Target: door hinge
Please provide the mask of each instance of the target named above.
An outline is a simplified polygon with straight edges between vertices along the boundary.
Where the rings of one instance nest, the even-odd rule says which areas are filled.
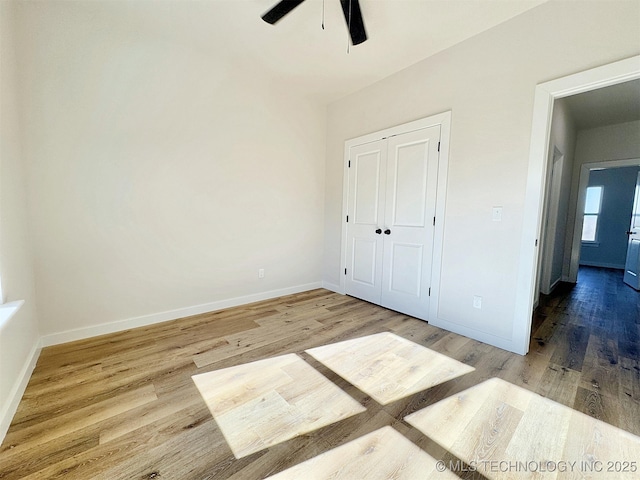
[[[535,245],[537,248],[538,244],[538,239],[536,239],[535,241]]]
[[[431,289],[429,286],[428,292],[428,296],[432,295],[431,294]]]
[[[346,219],[347,224],[349,220],[349,216],[347,214]]]
[[[438,145],[438,152],[440,152],[440,146],[441,144],[439,140]]]
[[[347,269],[345,268],[344,274],[347,275]]]
[[[351,166],[351,162],[349,159],[348,164],[348,168],[352,167]]]
[[[433,220],[433,226],[435,226],[436,222],[436,218],[434,215]]]

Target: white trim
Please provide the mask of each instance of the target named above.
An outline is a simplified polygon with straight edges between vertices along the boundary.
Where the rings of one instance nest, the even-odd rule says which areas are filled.
[[[322,288],[322,282],[316,282],[259,293],[188,307],[106,323],[44,335],[40,340],[43,347],[74,341],[149,325],[228,308],[306,291]]]
[[[586,198],[586,191],[589,181],[590,171],[596,169],[625,167],[630,166],[640,166],[640,159],[625,159],[623,160],[617,160],[581,164],[577,197],[576,212],[573,231],[573,239],[571,249],[569,275],[569,280],[572,284],[577,282],[582,244],[582,234],[584,206]]]
[[[8,303],[0,304],[0,333],[4,327],[20,308],[24,305],[25,301],[23,300],[19,300],[11,302]]]
[[[600,242],[596,241],[589,241],[581,240],[581,247],[598,247],[600,246]]]
[[[442,114],[440,123],[441,127],[440,150],[437,178],[436,211],[435,209],[436,222],[434,230],[433,243],[433,249],[431,283],[431,299],[429,305],[429,318],[434,319],[438,318],[441,279],[442,271],[442,257],[444,242],[444,236],[446,205],[446,193],[448,182],[448,173],[451,129],[451,110]]]
[[[561,281],[561,278],[556,279],[551,285],[549,289],[549,294],[551,294]]]
[[[508,351],[514,352],[516,347],[511,339],[506,338],[493,335],[483,331],[468,327],[449,321],[434,317],[433,319],[429,319],[428,323],[433,326],[482,342]]]
[[[513,351],[525,355],[529,348],[533,307],[535,292],[536,267],[538,263],[539,248],[536,244],[540,237],[542,218],[542,204],[547,164],[552,110],[555,99],[601,88],[640,78],[640,56],[635,56],[617,62],[537,85],[535,92],[529,162],[523,214],[523,227],[517,271],[516,295],[512,338],[514,347]]]
[[[582,266],[598,267],[603,268],[609,268],[613,269],[624,270],[625,266],[624,264],[617,264],[601,262],[581,261],[580,264]]]
[[[376,141],[386,137],[410,132],[438,125],[441,129],[440,134],[440,149],[439,156],[436,201],[436,224],[434,230],[434,238],[431,283],[431,297],[429,309],[429,318],[433,318],[437,315],[441,270],[444,230],[445,208],[451,125],[451,110],[442,113],[351,139],[345,142],[344,153],[343,186],[342,216],[340,280],[339,289],[334,291],[345,294],[345,279],[344,272],[347,263],[346,254],[346,217],[348,209],[348,181],[349,175],[348,164],[351,147]]]
[[[9,394],[7,402],[2,407],[0,414],[0,445],[4,439],[19,405],[38,360],[41,350],[41,341],[36,341]]]
[[[347,230],[346,219],[348,212],[349,175],[349,168],[348,163],[350,159],[350,151],[351,145],[348,140],[345,144],[343,156],[343,192],[341,220],[341,240],[339,280],[339,289],[337,293],[346,294],[346,287],[345,270],[347,261],[346,256],[346,244]]]
[[[340,291],[340,285],[325,281],[323,281],[322,284],[322,288],[329,290],[336,293],[344,294],[345,293]]]
[[[548,185],[545,202],[546,206],[543,211],[544,215],[540,238],[540,249],[541,253],[538,267],[541,271],[541,278],[538,282],[538,287],[539,293],[536,291],[536,301],[540,292],[547,295],[552,291],[552,285],[554,282],[551,276],[556,245],[555,238],[556,238],[560,198],[565,157],[563,153],[554,144],[553,151],[553,156],[550,160],[551,169],[546,180]],[[559,179],[557,176],[554,184],[554,174],[559,173]]]

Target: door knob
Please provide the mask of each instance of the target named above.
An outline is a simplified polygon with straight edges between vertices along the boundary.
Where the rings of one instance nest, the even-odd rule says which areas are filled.
[[[384,232],[385,235],[389,235],[391,233],[390,229],[386,229]]]
[[[628,235],[632,235],[636,233],[633,231],[627,231],[626,234]]]
[[[376,235],[377,234],[381,234],[382,232],[383,231],[379,228],[375,230]]]

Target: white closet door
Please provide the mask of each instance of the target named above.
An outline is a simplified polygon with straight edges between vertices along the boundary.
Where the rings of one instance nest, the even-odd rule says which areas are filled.
[[[382,227],[384,220],[385,188],[387,148],[385,140],[378,141],[350,148],[349,193],[346,254],[347,262],[346,281],[345,285],[347,294],[378,304],[381,300],[383,242]]]
[[[429,292],[433,251],[434,223],[438,167],[438,146],[440,135],[440,126],[427,128],[388,138],[385,209],[383,231],[384,245],[382,270],[383,274],[381,297],[381,305],[423,319],[427,319],[429,308]]]

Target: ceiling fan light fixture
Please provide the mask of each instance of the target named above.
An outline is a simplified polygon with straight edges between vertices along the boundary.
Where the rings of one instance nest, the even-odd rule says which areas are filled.
[[[262,15],[262,19],[266,22],[273,25],[294,9],[301,4],[305,0],[282,0],[275,5],[269,11]]]
[[[349,31],[351,41],[354,46],[362,43],[367,40],[367,36],[360,6],[359,0],[340,0],[343,12]],[[301,4],[304,0],[282,0],[276,4],[267,12],[260,17],[269,24],[275,24],[294,9]]]

